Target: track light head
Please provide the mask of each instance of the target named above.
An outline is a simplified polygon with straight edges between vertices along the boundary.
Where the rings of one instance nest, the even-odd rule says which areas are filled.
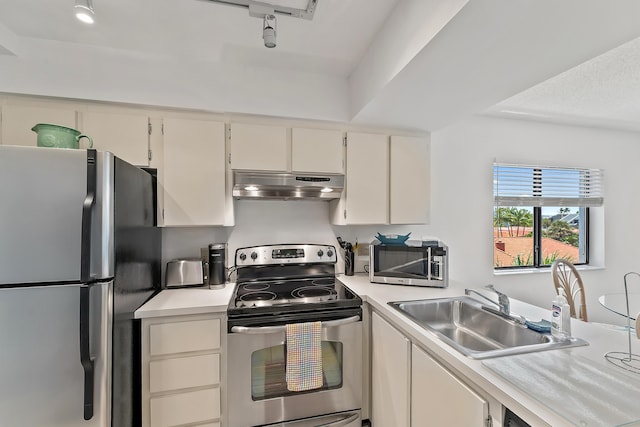
[[[76,0],[74,10],[76,18],[82,22],[89,24],[93,24],[95,21],[95,15],[92,3],[92,0]]]
[[[265,47],[269,48],[273,48],[277,46],[276,33],[276,26],[277,24],[275,15],[271,14],[265,14],[263,22],[263,38]]]

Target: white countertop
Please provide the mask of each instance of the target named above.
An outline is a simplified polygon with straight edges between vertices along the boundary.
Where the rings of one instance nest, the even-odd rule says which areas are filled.
[[[589,342],[588,346],[553,350],[518,356],[512,356],[490,359],[494,369],[485,366],[482,361],[466,357],[439,339],[436,335],[421,327],[387,304],[392,301],[440,298],[462,295],[461,289],[444,289],[376,284],[370,283],[367,275],[360,274],[352,276],[339,275],[338,279],[355,292],[415,343],[422,346],[453,372],[485,391],[534,426],[548,425],[554,427],[579,425],[605,427],[603,423],[576,423],[566,419],[570,414],[550,405],[545,396],[536,395],[534,389],[524,388],[525,384],[496,373],[502,371],[508,373],[509,368],[518,364],[510,362],[525,360],[527,356],[544,357],[550,360],[557,359],[559,367],[573,358],[584,365],[588,364],[596,370],[596,374],[589,372],[593,384],[599,384],[589,389],[572,388],[572,396],[566,396],[566,405],[575,399],[580,400],[583,392],[585,402],[599,398],[614,407],[629,400],[622,387],[611,387],[610,377],[623,378],[628,381],[624,390],[637,389],[636,402],[640,397],[640,376],[615,367],[605,360],[604,354],[609,351],[627,351],[627,333],[620,328],[611,328],[572,319],[572,334]],[[524,316],[530,320],[550,319],[550,311],[512,299],[510,311]],[[549,384],[548,395],[562,396],[568,385],[560,383]],[[634,353],[640,353],[640,342],[633,337]],[[599,372],[607,377],[605,382],[592,377]],[[556,372],[562,377],[563,372]]]
[[[168,316],[226,312],[230,299],[235,287],[235,283],[227,283],[223,289],[194,288],[172,289],[167,289],[162,291],[142,306],[135,312],[134,317],[138,319]]]
[[[535,426],[546,425],[556,427],[578,425],[589,426],[593,424],[575,424],[566,419],[567,414],[563,414],[513,378],[509,379],[509,363],[521,355],[493,359],[489,367],[481,361],[467,358],[442,341],[438,337],[407,318],[386,303],[393,301],[398,301],[458,296],[462,294],[461,289],[447,289],[406,286],[375,284],[369,282],[368,275],[358,274],[353,276],[339,275],[338,279],[356,293],[375,310],[398,328],[415,343],[427,349],[431,355],[456,374],[475,385],[522,417],[526,421]],[[573,357],[589,364],[604,375],[612,370],[618,371],[613,376],[627,378],[631,389],[637,384],[638,398],[640,398],[640,375],[629,373],[610,364],[603,357],[607,351],[627,351],[627,334],[619,328],[609,328],[572,319],[572,334],[589,342],[589,346],[542,352],[548,358],[557,358],[560,365]],[[135,318],[147,318],[178,315],[226,312],[235,284],[230,282],[224,289],[214,290],[203,288],[193,288],[164,290],[136,311]],[[621,389],[606,388],[611,381],[594,382],[601,385],[593,390],[573,390],[574,394],[581,392],[606,400],[608,404],[613,406],[629,397],[620,395]],[[532,320],[549,319],[550,311],[512,299],[511,311]],[[633,337],[634,353],[640,353],[640,342]],[[560,388],[549,393],[563,393]],[[505,365],[501,365],[500,359],[505,359]]]

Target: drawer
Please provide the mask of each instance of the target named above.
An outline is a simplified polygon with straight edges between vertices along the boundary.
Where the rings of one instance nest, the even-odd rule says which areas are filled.
[[[150,325],[150,340],[149,345],[151,356],[192,351],[213,350],[220,348],[220,319],[208,319],[202,320],[170,323],[154,324]]]
[[[220,418],[220,388],[211,389],[152,398],[150,400],[150,424],[154,427],[169,427],[191,423],[201,423]]]
[[[194,387],[206,386],[219,384],[220,380],[220,354],[207,354],[207,355],[160,360],[150,362],[149,366],[150,370],[150,392],[152,393]]]

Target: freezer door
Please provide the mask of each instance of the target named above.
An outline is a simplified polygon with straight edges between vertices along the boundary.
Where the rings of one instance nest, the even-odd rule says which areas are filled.
[[[85,420],[86,411],[85,374],[81,363],[80,326],[80,285],[68,285],[0,289],[0,385],[0,426],[46,427],[102,427],[110,425],[110,367],[111,317],[112,283],[91,285],[89,297],[89,349],[93,365],[93,414],[89,420]]]
[[[0,247],[0,285],[54,282],[87,282],[91,280],[113,277],[113,239],[111,230],[113,225],[113,158],[111,153],[86,150],[32,147],[0,146]]]

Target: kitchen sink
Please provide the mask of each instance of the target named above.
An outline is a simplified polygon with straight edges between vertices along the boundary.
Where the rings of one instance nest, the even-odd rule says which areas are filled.
[[[549,334],[542,334],[532,330],[514,319],[500,315],[477,300],[468,296],[447,298],[394,302],[388,304],[425,329],[434,333],[442,340],[463,354],[474,359],[480,359],[586,345],[586,341],[578,338],[558,339]]]

